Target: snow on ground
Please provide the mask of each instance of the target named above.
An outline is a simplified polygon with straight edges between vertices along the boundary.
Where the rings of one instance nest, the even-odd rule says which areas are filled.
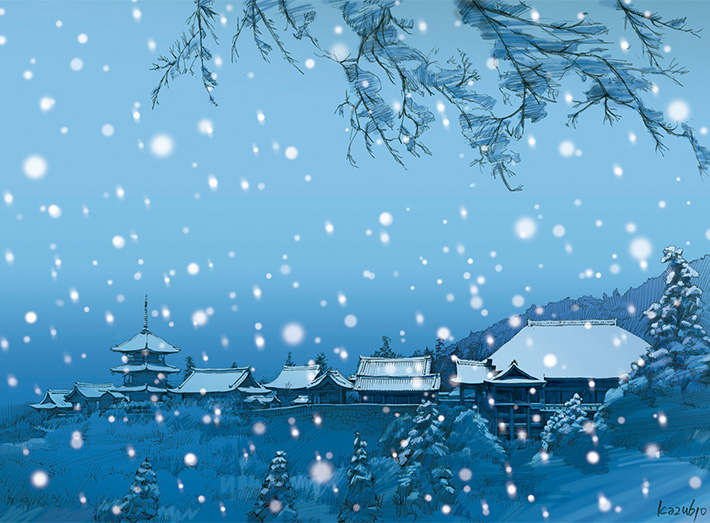
[[[535,501],[511,511],[503,517],[500,521],[533,522],[638,522],[672,520],[693,520],[685,516],[676,518],[665,515],[659,518],[657,512],[660,500],[666,506],[689,506],[694,500],[694,506],[708,509],[705,517],[698,515],[697,521],[710,521],[710,479],[707,471],[690,464],[662,455],[658,458],[650,457],[639,451],[623,449],[612,449],[610,453],[609,472],[605,474],[585,474],[553,457],[546,463],[540,461],[532,465]]]

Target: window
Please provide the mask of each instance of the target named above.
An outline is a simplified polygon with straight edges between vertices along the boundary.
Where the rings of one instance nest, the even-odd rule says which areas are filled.
[[[527,402],[527,389],[523,388],[515,388],[512,392],[512,398],[514,402]]]

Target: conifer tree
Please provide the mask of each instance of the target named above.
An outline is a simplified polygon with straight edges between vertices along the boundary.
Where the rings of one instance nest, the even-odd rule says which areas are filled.
[[[599,444],[599,440],[596,434],[596,425],[589,417],[587,412],[583,407],[581,398],[576,392],[573,397],[565,403],[564,407],[556,412],[547,422],[540,436],[543,450],[562,458],[568,463],[581,469],[596,472],[604,472],[607,459],[607,454],[604,448]]]
[[[320,372],[322,373],[326,372],[329,368],[329,365],[325,353],[318,353],[314,361],[315,361],[315,364],[320,366]]]
[[[346,472],[347,484],[347,491],[338,518],[338,522],[370,522],[375,521],[379,507],[379,500],[374,489],[375,477],[371,469],[366,448],[368,443],[362,439],[358,431],[354,443],[354,452]]]
[[[285,363],[285,366],[295,366],[295,363],[292,356],[292,351],[289,351],[288,354],[287,359]]]
[[[418,407],[413,421],[413,425],[398,457],[398,461],[401,466],[398,491],[395,497],[395,502],[408,513],[417,515],[431,513],[439,509],[441,505],[450,503],[455,494],[455,490],[450,484],[453,474],[445,464],[445,458],[449,452],[440,427],[439,413],[435,405],[430,400],[424,400]]]
[[[185,359],[185,369],[183,375],[183,381],[188,376],[195,367],[195,365],[194,360],[192,356],[187,356]]]
[[[157,477],[151,466],[149,459],[147,457],[136,471],[130,490],[117,505],[120,510],[121,517],[131,522],[151,520],[156,517],[158,513],[159,503],[158,497],[160,493],[157,482]]]
[[[248,515],[250,521],[284,520],[289,521],[294,520],[298,514],[295,504],[296,495],[291,486],[287,464],[286,453],[282,451],[277,451],[275,456],[272,460],[267,474],[262,484],[254,509]]]
[[[387,336],[382,336],[382,347],[378,348],[373,354],[373,357],[392,358],[398,357],[402,357],[402,355],[395,352],[390,346],[391,339]]]
[[[629,390],[643,395],[667,394],[672,389],[678,389],[683,392],[705,387],[708,381],[710,354],[710,339],[700,322],[703,309],[702,290],[691,281],[699,275],[683,257],[683,249],[671,245],[664,249],[661,261],[669,264],[664,292],[660,301],[651,305],[645,313],[650,320],[649,333],[654,340],[654,344],[638,362],[632,364],[632,371],[629,376]]]

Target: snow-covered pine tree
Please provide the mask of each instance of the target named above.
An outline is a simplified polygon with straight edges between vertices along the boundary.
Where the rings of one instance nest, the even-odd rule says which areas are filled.
[[[346,472],[347,484],[347,491],[338,518],[338,522],[370,522],[375,521],[379,507],[379,500],[374,489],[375,478],[370,465],[366,448],[368,443],[362,439],[358,431],[355,438],[353,455]]]
[[[576,392],[573,397],[565,403],[564,407],[556,412],[547,422],[541,434],[542,448],[544,452],[551,453],[563,459],[568,463],[584,470],[599,472],[604,472],[607,455],[604,448],[599,443],[599,439],[596,434],[596,425],[589,417],[587,412],[583,407],[581,398]]]
[[[669,263],[664,292],[660,301],[651,305],[645,313],[650,320],[649,333],[654,340],[654,344],[639,362],[633,364],[628,387],[632,392],[654,395],[659,392],[667,392],[674,387],[683,392],[705,387],[708,381],[710,356],[710,339],[700,322],[703,309],[702,290],[691,280],[699,275],[683,257],[683,249],[668,245],[663,252],[662,263]]]
[[[454,419],[453,430],[446,442],[451,454],[458,453],[464,453],[469,455],[476,461],[483,461],[495,463],[502,465],[506,459],[504,450],[497,437],[492,434],[488,428],[488,421],[480,415],[478,409],[475,405],[460,414]]]
[[[156,474],[152,469],[149,459],[146,457],[142,464],[138,468],[129,491],[116,506],[120,509],[119,514],[122,518],[131,522],[151,520],[157,516],[159,505],[159,491]]]
[[[408,434],[412,421],[412,417],[408,414],[404,414],[397,417],[387,425],[383,433],[378,440],[381,455],[391,457],[400,450],[401,442],[405,440]]]
[[[287,464],[286,453],[282,451],[277,451],[275,456],[272,460],[267,474],[263,482],[254,508],[248,515],[250,521],[284,520],[288,521],[296,519],[298,513],[295,504],[296,495],[291,486]]]
[[[428,400],[424,400],[418,407],[413,421],[413,425],[398,456],[398,460],[401,467],[398,491],[395,497],[395,503],[405,512],[417,515],[430,513],[451,502],[455,495],[455,489],[449,484],[453,474],[446,466],[444,459],[449,452],[444,440],[444,436],[440,428],[439,412],[434,404]]]

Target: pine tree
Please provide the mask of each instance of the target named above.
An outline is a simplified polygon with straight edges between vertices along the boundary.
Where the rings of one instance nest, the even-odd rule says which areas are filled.
[[[366,448],[368,443],[362,439],[358,431],[354,443],[354,452],[346,472],[347,484],[347,491],[338,518],[338,522],[370,522],[375,521],[379,507],[379,500],[374,490],[375,477],[371,469]]]
[[[292,356],[292,351],[289,351],[288,354],[287,359],[285,363],[285,366],[295,366],[295,363]]]
[[[146,458],[136,471],[130,490],[117,505],[120,510],[121,517],[131,522],[149,520],[154,518],[158,515],[159,502],[158,497],[160,493],[157,482],[157,477],[151,466],[148,458]]]
[[[393,419],[387,426],[378,441],[380,447],[381,455],[390,457],[400,449],[402,441],[406,440],[412,421],[412,417],[408,414],[404,414]]]
[[[417,515],[431,513],[439,509],[441,505],[450,503],[455,494],[455,490],[450,484],[453,474],[445,465],[445,458],[449,452],[444,440],[444,436],[440,428],[439,412],[434,404],[428,400],[424,400],[418,407],[413,421],[413,425],[398,457],[398,461],[401,466],[398,491],[394,502],[406,512]],[[426,497],[431,495],[430,502]]]
[[[315,361],[315,364],[320,366],[320,372],[322,373],[326,372],[329,368],[327,357],[324,353],[318,353],[314,361]]]
[[[231,368],[238,368],[238,365],[236,361],[234,361],[233,363],[232,361]]]
[[[291,486],[287,465],[286,453],[282,451],[277,451],[275,456],[272,460],[267,474],[263,482],[254,508],[248,516],[250,521],[265,521],[269,519],[282,520],[294,520],[298,514],[295,504],[296,495]]]
[[[599,440],[596,434],[597,426],[589,417],[587,412],[583,407],[581,398],[576,392],[573,397],[565,403],[564,407],[556,412],[547,422],[540,436],[543,451],[553,454],[563,459],[568,463],[581,469],[600,473],[605,471],[607,456],[605,449],[599,444]]]
[[[391,339],[387,336],[382,336],[382,347],[379,348],[373,353],[373,357],[392,358],[402,357],[402,355],[396,353],[391,349],[390,345]]]
[[[636,363],[632,364],[632,371],[629,376],[629,390],[644,395],[654,395],[659,392],[664,394],[675,387],[683,391],[692,390],[704,387],[708,380],[710,356],[710,339],[700,322],[703,309],[702,290],[692,282],[692,278],[698,278],[698,274],[683,257],[683,249],[671,245],[664,249],[661,261],[669,264],[664,292],[660,301],[651,305],[645,313],[650,320],[649,333],[654,340],[653,347]]]
[[[188,376],[195,367],[195,365],[194,360],[192,356],[187,356],[185,359],[185,369],[183,375],[183,381]]]

